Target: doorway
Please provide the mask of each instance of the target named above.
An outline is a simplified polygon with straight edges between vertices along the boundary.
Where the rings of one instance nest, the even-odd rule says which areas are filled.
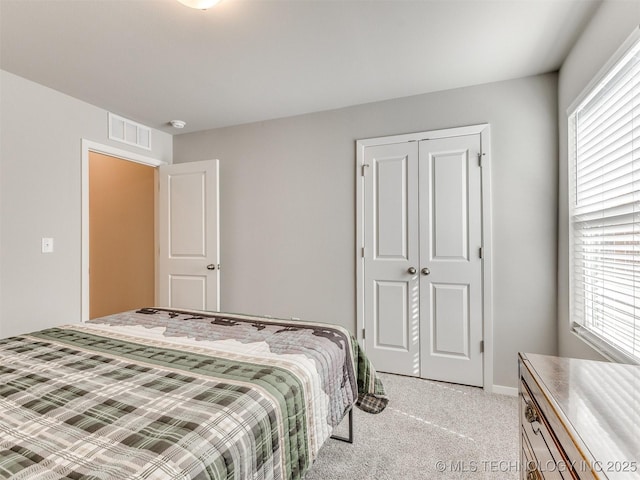
[[[491,291],[489,189],[490,170],[489,125],[476,126],[358,141],[358,290],[358,321],[362,329],[359,333],[368,355],[381,371],[477,386],[487,386],[492,384],[491,325]]]
[[[118,148],[82,139],[81,146],[81,189],[82,193],[81,212],[81,293],[80,318],[83,323],[90,318],[90,306],[91,302],[90,287],[90,185],[90,156],[94,154],[100,154],[118,159],[127,164],[131,163],[146,166],[153,170],[165,164],[163,161]],[[157,244],[154,226],[154,238],[148,248],[152,255],[157,251]],[[154,225],[156,216],[155,209],[157,191],[154,186]],[[155,278],[152,282],[154,294],[151,304],[155,304]],[[111,192],[112,196],[116,196],[116,192]],[[120,235],[127,235],[120,230]],[[154,179],[154,184],[158,183]]]
[[[147,246],[154,259],[154,278],[150,283],[153,287],[153,300],[148,305],[204,310],[220,311],[220,268],[218,159],[169,165],[160,160],[83,139],[81,163],[82,206],[81,293],[81,321],[85,323],[90,317],[91,304],[90,271],[90,157],[95,153],[113,157],[127,164],[134,164],[149,167],[154,173],[153,191],[154,217],[154,236]],[[127,235],[126,227],[118,227],[118,235]],[[137,300],[131,308],[137,308],[141,300]],[[121,304],[118,311],[124,311]]]

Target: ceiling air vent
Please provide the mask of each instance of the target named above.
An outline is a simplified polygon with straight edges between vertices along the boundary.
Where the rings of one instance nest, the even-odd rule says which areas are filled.
[[[109,139],[148,150],[151,150],[151,129],[145,126],[108,112],[109,134]]]

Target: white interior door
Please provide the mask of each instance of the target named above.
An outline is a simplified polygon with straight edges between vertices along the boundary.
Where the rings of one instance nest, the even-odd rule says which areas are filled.
[[[218,160],[208,160],[163,166],[159,167],[159,221],[158,304],[165,307],[219,311],[219,205],[218,182]]]
[[[482,319],[482,261],[480,255],[482,236],[481,170],[478,160],[480,149],[480,134],[421,141],[419,147],[420,169],[420,258],[421,366],[421,377],[477,386],[483,386]]]
[[[364,294],[365,298],[365,346],[368,356],[380,370],[419,377],[419,312],[418,275],[409,273],[409,268],[417,269],[419,262],[418,239],[418,142],[366,147],[365,153],[366,174],[364,184],[364,209],[366,213]]]

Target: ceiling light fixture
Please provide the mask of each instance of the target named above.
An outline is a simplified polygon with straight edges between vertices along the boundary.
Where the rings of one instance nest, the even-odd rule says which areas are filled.
[[[214,6],[222,0],[178,0],[179,2],[188,7],[196,9],[205,10]]]
[[[187,123],[181,120],[173,120],[169,122],[174,128],[181,129],[185,127]]]

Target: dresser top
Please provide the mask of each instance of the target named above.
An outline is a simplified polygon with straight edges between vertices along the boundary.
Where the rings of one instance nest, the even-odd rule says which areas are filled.
[[[590,453],[592,459],[602,463],[602,469],[608,478],[617,478],[616,473],[622,473],[621,477],[628,478],[628,473],[617,472],[615,462],[635,462],[637,469],[635,473],[640,479],[640,366],[530,354],[520,354],[523,360],[560,418],[576,437],[577,441]]]

